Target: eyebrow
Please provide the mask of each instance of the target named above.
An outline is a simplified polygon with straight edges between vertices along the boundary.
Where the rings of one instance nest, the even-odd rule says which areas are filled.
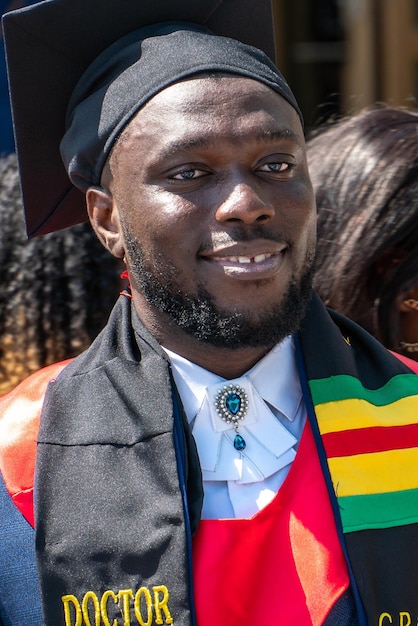
[[[183,141],[175,141],[165,146],[160,155],[160,158],[168,158],[180,152],[187,152],[199,149],[209,148],[215,146],[218,140],[203,137],[192,139],[187,139]],[[300,139],[299,135],[289,128],[284,128],[282,129],[273,129],[267,130],[253,134],[248,133],[250,138],[255,144],[259,143],[263,143],[267,144],[286,139],[300,144]]]
[[[295,142],[299,142],[300,140],[299,135],[289,128],[285,128],[281,129],[275,129],[267,130],[255,136],[260,142],[267,142],[267,143],[278,140],[289,139]]]

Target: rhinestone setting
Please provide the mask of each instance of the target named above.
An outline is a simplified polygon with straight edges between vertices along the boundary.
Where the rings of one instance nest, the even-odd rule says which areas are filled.
[[[240,386],[231,383],[222,387],[215,396],[214,402],[216,411],[222,420],[229,424],[233,424],[236,432],[236,436],[234,440],[234,447],[239,451],[244,450],[246,446],[245,440],[238,432],[239,422],[244,419],[248,411],[249,404],[247,392]]]

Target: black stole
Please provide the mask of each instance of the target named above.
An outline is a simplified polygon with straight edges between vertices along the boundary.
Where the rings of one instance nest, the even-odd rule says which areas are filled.
[[[168,362],[160,346],[145,329],[141,328],[141,337],[133,331],[130,300],[121,296],[106,328],[89,350],[64,369],[58,381],[50,384],[43,408],[37,456],[35,511],[37,555],[44,619],[46,626],[104,624],[173,623],[186,626],[194,623],[188,540],[199,519],[202,492],[197,453],[182,411],[174,413]]]

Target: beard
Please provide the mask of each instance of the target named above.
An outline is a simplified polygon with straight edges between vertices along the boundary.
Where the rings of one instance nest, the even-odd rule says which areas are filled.
[[[311,298],[314,260],[314,252],[307,252],[302,275],[297,281],[294,277],[290,282],[287,290],[279,302],[268,309],[260,310],[257,315],[246,311],[230,311],[217,306],[212,295],[199,284],[196,295],[184,292],[178,280],[178,272],[161,253],[155,256],[151,263],[145,256],[138,241],[125,226],[124,233],[126,248],[131,261],[130,273],[149,305],[166,314],[177,326],[200,342],[221,348],[236,349],[248,347],[263,347],[270,348],[298,330]]]

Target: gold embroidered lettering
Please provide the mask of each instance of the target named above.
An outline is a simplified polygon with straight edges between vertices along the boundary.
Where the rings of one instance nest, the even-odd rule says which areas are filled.
[[[118,618],[108,617],[114,612],[108,602],[112,602],[119,607],[123,620],[123,626],[131,626],[131,618],[132,600],[136,620],[140,626],[150,626],[154,623],[159,626],[165,624],[170,625],[174,623],[168,604],[170,595],[168,589],[165,585],[157,585],[152,587],[152,591],[146,587],[139,588],[136,593],[131,589],[122,589],[116,593],[112,590],[106,590],[101,597],[92,591],[86,592],[81,602],[72,594],[62,596],[65,622],[65,626],[100,626],[103,622],[104,626],[117,626],[121,623]],[[383,620],[385,615],[391,618],[389,614],[381,614],[379,626],[383,626]],[[400,624],[402,626],[410,626],[410,622]]]
[[[152,599],[150,591],[145,587],[141,587],[137,592],[135,596],[134,605],[134,609],[136,618],[140,626],[151,626],[153,617],[152,610]],[[145,604],[147,615],[146,621],[143,616],[143,612],[141,608],[141,604]],[[141,596],[144,599],[141,603]]]
[[[399,620],[400,626],[411,626],[411,617],[410,613],[406,612],[400,612],[399,615]]]
[[[90,619],[89,612],[89,600],[91,600],[93,604],[94,614],[94,622],[95,626],[100,626],[101,617],[100,606],[98,598],[96,594],[92,591],[88,591],[84,596],[82,602],[82,612],[84,620],[86,626],[92,626]]]
[[[81,626],[82,622],[82,614],[80,605],[77,599],[74,595],[65,595],[61,597],[64,607],[65,626]],[[71,612],[70,603],[73,605],[76,619],[75,623],[73,623]]]
[[[100,607],[102,619],[105,626],[117,626],[117,621],[115,618],[112,623],[111,625],[110,623],[107,608],[108,601],[109,601],[110,597],[116,605],[118,601],[118,596],[112,590],[108,590],[104,592],[100,602]]]
[[[155,620],[156,624],[161,625],[164,623],[162,613],[163,612],[165,616],[165,624],[173,624],[173,619],[170,612],[168,607],[169,593],[167,587],[164,585],[160,585],[158,586],[153,586],[154,598]]]
[[[132,589],[127,589],[123,590],[119,590],[118,596],[124,621],[122,626],[131,626],[130,613],[130,599],[133,599],[134,595]]]

